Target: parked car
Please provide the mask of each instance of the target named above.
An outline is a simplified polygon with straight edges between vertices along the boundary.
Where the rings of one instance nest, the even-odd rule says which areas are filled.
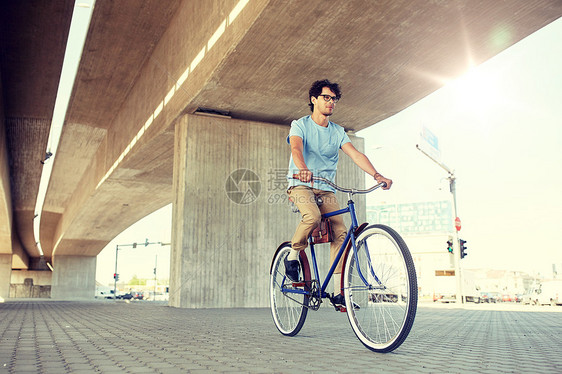
[[[502,294],[501,299],[502,302],[512,302],[516,301],[515,298],[515,296],[508,294]]]
[[[133,298],[133,296],[130,292],[128,293],[117,295],[117,299],[122,299],[129,300]]]
[[[538,296],[537,289],[531,289],[526,293],[521,296],[521,303],[525,305],[529,304],[533,305],[537,303]]]
[[[562,304],[562,280],[554,280],[552,281],[548,281],[541,283],[541,287],[537,290],[537,294],[536,303],[539,305],[543,305],[547,304],[554,305]]]
[[[114,299],[114,294],[112,289],[100,288],[96,288],[95,298],[100,299]]]
[[[144,297],[144,293],[141,291],[136,291],[138,292],[133,292],[133,298],[137,300],[142,300]]]
[[[481,292],[480,295],[480,302],[485,303],[495,303],[501,300],[499,297],[498,293],[494,292]]]

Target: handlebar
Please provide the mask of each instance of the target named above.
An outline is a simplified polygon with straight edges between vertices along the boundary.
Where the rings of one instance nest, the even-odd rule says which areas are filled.
[[[312,179],[314,181],[318,181],[323,182],[329,185],[335,189],[341,192],[353,194],[364,194],[369,193],[379,188],[387,186],[385,182],[379,183],[367,189],[361,190],[357,189],[340,187],[334,183],[329,180],[322,177],[313,176]],[[297,174],[293,174],[293,179],[301,180],[297,176]]]

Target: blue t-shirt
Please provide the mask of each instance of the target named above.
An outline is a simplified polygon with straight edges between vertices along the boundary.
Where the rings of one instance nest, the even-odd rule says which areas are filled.
[[[326,128],[315,123],[309,115],[293,121],[287,140],[290,145],[290,136],[296,136],[301,137],[303,141],[303,156],[308,169],[312,171],[313,175],[325,178],[335,183],[336,170],[339,157],[339,149],[346,143],[351,141],[345,132],[344,128],[330,121]],[[289,169],[287,177],[289,183],[289,187],[300,185],[311,186],[311,183],[304,183],[291,177],[300,171],[294,163],[292,154],[289,163]],[[313,188],[322,190],[336,192],[333,188],[322,182],[314,182]]]

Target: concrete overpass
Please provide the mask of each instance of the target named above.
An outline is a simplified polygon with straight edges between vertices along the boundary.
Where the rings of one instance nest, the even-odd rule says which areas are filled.
[[[119,233],[144,216],[169,203],[174,202],[171,272],[171,305],[182,307],[232,306],[262,306],[267,304],[267,270],[274,246],[293,232],[297,219],[282,205],[267,200],[277,188],[278,173],[287,167],[289,152],[284,140],[291,120],[307,114],[307,91],[312,80],[327,78],[341,83],[344,94],[333,120],[351,131],[361,130],[401,111],[474,66],[490,58],[561,16],[562,3],[556,0],[454,1],[349,1],[337,3],[322,1],[240,0],[159,1],[151,0],[97,0],[57,151],[49,162],[54,162],[40,221],[40,241],[45,256],[41,257],[33,233],[34,212],[66,43],[74,1],[2,1],[1,21],[0,183],[0,297],[9,297],[10,283],[23,278],[44,279],[47,263],[52,264],[51,297],[65,299],[93,297],[96,255]],[[229,174],[238,169],[251,169],[260,179],[261,193],[253,204],[236,204],[224,190]],[[362,184],[362,172],[345,163],[338,178]],[[353,137],[357,147],[362,148],[362,139]]]

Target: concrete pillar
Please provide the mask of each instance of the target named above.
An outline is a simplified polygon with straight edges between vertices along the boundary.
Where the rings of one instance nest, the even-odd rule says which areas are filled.
[[[55,256],[54,261],[54,271],[52,276],[51,299],[68,300],[93,299],[95,295],[95,284],[96,262],[96,256]]]
[[[269,305],[269,269],[274,251],[281,242],[290,239],[301,216],[291,212],[287,202],[285,178],[290,152],[286,139],[290,127],[261,123],[204,116],[186,115],[179,119],[175,129],[174,190],[169,306],[193,308],[214,307],[265,307]],[[348,170],[342,173],[345,183],[360,187],[364,185],[364,173],[356,167],[350,168],[348,157],[342,153],[340,167]],[[325,248],[318,257],[321,270],[327,267],[329,248]],[[365,216],[364,199],[360,209],[361,221]],[[340,197],[340,202],[344,205],[347,199]]]
[[[9,297],[10,284],[12,265],[12,211],[9,168],[9,161],[6,138],[5,120],[5,116],[3,104],[2,87],[0,83],[0,301]],[[0,72],[0,82],[2,77]]]
[[[12,254],[0,254],[0,300],[9,298],[10,286],[11,281],[12,263]]]

